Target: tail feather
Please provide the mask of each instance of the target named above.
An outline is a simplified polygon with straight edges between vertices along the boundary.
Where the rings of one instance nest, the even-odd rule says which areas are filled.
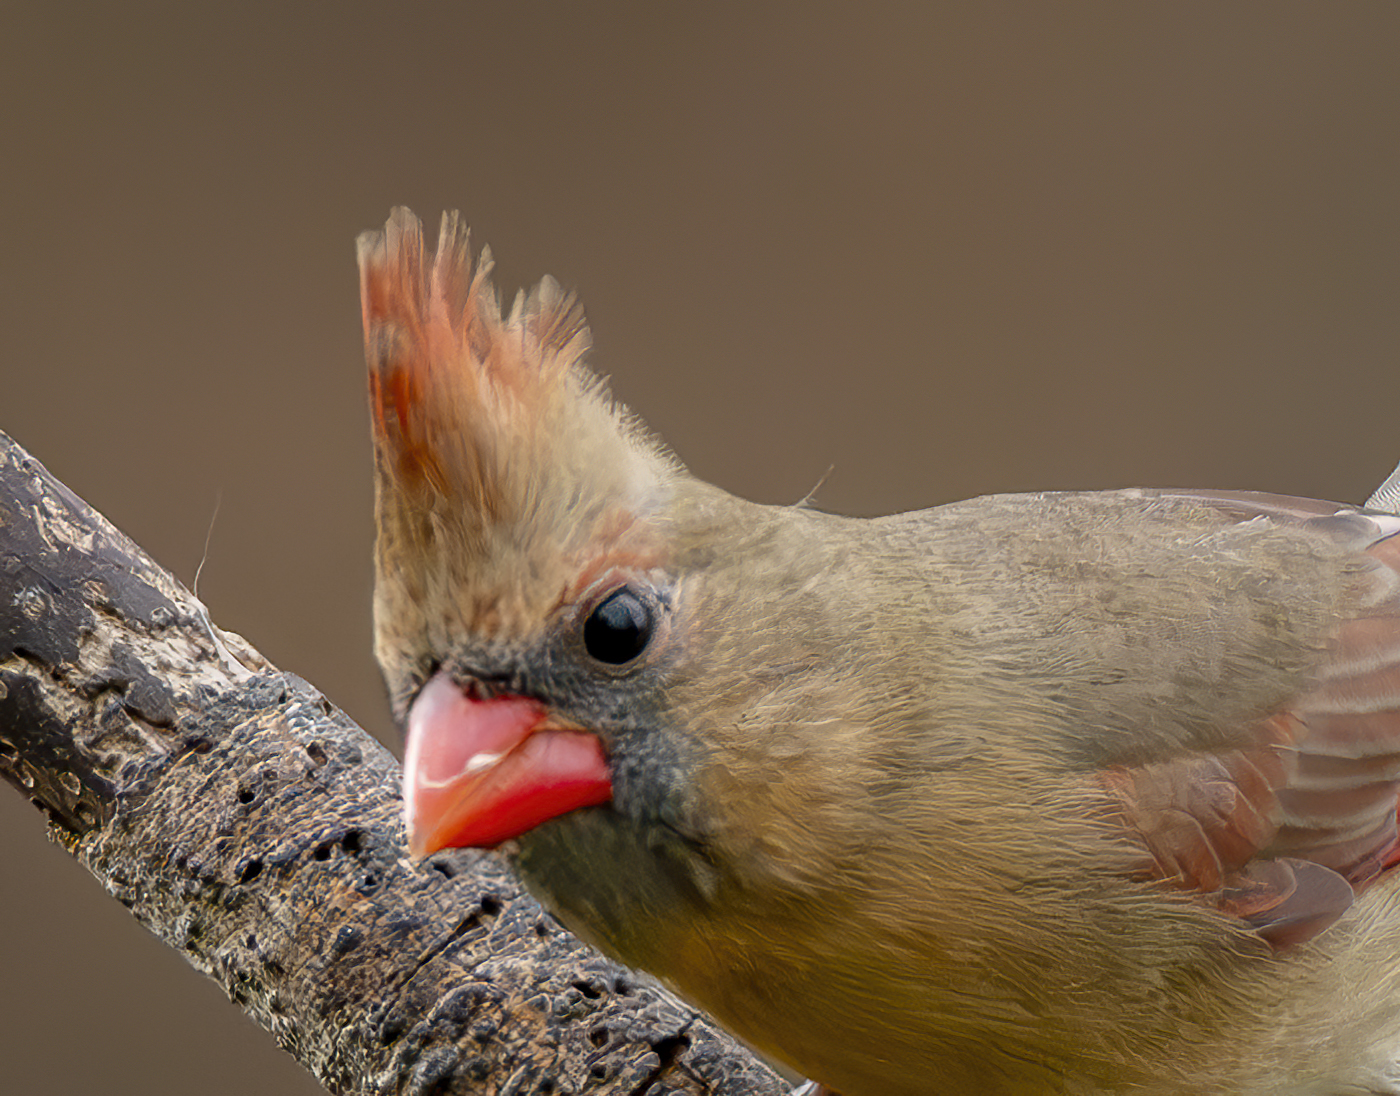
[[[1400,515],[1400,463],[1368,499],[1366,503],[1367,508],[1393,514]]]

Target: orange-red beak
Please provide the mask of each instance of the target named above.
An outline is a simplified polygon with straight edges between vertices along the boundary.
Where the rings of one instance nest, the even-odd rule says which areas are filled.
[[[579,808],[608,803],[612,794],[610,771],[598,736],[552,722],[548,710],[536,700],[511,696],[476,699],[469,696],[445,673],[438,673],[422,690],[409,711],[404,776],[405,811],[410,850],[418,858],[447,847],[490,847],[517,836],[554,817]]]

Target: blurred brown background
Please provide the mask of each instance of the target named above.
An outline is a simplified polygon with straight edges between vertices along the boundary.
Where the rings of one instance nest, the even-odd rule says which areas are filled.
[[[996,491],[1140,484],[1251,487],[1359,501],[1400,458],[1400,7],[1269,3],[468,4],[231,6],[219,15],[182,6],[8,5],[0,18],[1,426],[189,583],[219,502],[199,591],[216,619],[323,689],[375,733],[392,738],[369,650],[370,479],[352,238],[404,202],[428,217],[457,206],[495,250],[507,293],[549,271],[582,293],[594,322],[596,365],[699,474],[763,501],[796,501],[829,470],[820,504],[870,514]],[[45,840],[37,811],[0,787],[0,1090],[18,1093],[315,1093],[309,1077]]]

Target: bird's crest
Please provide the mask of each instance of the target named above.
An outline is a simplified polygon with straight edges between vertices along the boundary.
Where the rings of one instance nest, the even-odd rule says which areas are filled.
[[[591,340],[580,304],[547,277],[503,318],[493,284],[489,249],[473,263],[467,230],[456,213],[444,214],[435,255],[425,254],[422,225],[408,209],[397,208],[382,231],[365,232],[358,240],[362,306],[376,454],[380,586],[397,583],[410,598],[446,594],[459,605],[463,625],[479,632],[517,631],[533,626],[580,582],[612,561],[645,554],[644,521],[662,502],[679,466],[609,395],[604,384],[582,365]]]

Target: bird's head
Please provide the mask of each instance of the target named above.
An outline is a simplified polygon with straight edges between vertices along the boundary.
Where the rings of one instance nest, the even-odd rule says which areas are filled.
[[[376,650],[407,745],[404,792],[411,847],[420,856],[448,846],[493,846],[530,834],[523,844],[586,846],[587,857],[667,856],[673,842],[684,847],[681,887],[704,888],[705,857],[689,855],[727,832],[752,846],[763,825],[726,826],[728,812],[791,814],[820,812],[825,790],[802,782],[811,749],[779,733],[754,746],[753,721],[809,723],[827,685],[840,687],[827,628],[828,602],[816,594],[825,549],[819,535],[793,526],[792,509],[747,504],[695,479],[612,398],[582,361],[591,341],[579,304],[548,278],[503,316],[489,278],[489,252],[472,262],[466,230],[455,215],[445,215],[435,255],[426,252],[419,221],[397,209],[383,231],[362,235],[359,246],[377,476]],[[755,632],[780,595],[784,625],[762,640]],[[749,848],[754,856],[801,861],[801,855]],[[776,795],[765,809],[750,792]]]

